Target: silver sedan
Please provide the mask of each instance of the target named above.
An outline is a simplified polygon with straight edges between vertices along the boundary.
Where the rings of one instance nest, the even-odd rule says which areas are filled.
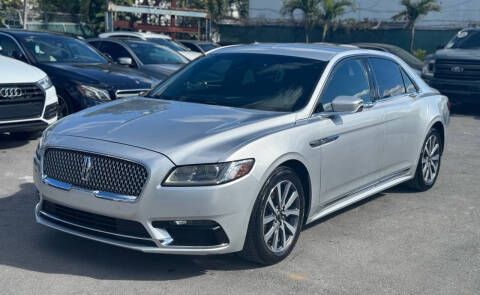
[[[37,222],[58,230],[106,243],[146,252],[185,254],[214,254],[236,252],[261,264],[273,264],[285,258],[292,250],[304,225],[381,191],[404,182],[420,192],[433,187],[438,176],[447,133],[449,117],[448,99],[424,83],[407,64],[391,54],[349,47],[324,45],[260,44],[249,46],[234,46],[215,50],[188,65],[142,97],[122,99],[88,109],[65,118],[44,132],[34,158],[34,179],[40,198],[36,211]]]

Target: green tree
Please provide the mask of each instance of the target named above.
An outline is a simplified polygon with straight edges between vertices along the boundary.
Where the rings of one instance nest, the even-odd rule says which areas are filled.
[[[281,12],[284,14],[292,14],[297,9],[303,10],[304,16],[304,21],[305,37],[307,44],[310,40],[310,35],[312,28],[322,20],[323,26],[322,42],[325,40],[330,25],[340,16],[345,13],[347,7],[354,9],[353,3],[347,0],[342,0],[338,1],[334,0],[284,0]]]
[[[20,0],[0,0],[0,10],[4,11],[7,10],[18,9],[22,9],[23,7],[22,1]]]
[[[351,9],[355,9],[354,5],[351,1],[345,0],[336,1],[334,0],[322,0],[322,8],[321,19],[324,25],[322,35],[322,42],[325,40],[329,27],[337,18],[345,13],[347,7],[350,7]]]
[[[417,1],[409,0],[402,0],[401,3],[404,7],[402,11],[392,17],[395,20],[404,20],[407,22],[405,27],[411,30],[410,51],[413,52],[414,50],[415,28],[416,23],[420,17],[428,14],[433,11],[439,11],[442,9],[436,4],[436,0],[421,0]]]
[[[317,24],[319,19],[322,14],[322,9],[321,11],[320,5],[324,0],[284,0],[283,5],[281,10],[282,14],[290,14],[293,18],[293,12],[297,9],[303,10],[304,16],[304,20],[303,22],[306,42],[309,43],[310,39],[310,34],[313,27]]]

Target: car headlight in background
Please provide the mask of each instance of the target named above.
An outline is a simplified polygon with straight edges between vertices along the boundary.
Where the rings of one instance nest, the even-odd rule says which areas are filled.
[[[240,178],[248,174],[252,168],[254,163],[254,159],[246,159],[237,161],[213,164],[195,165],[180,166],[175,168],[168,176],[163,183],[164,186],[197,186],[216,185],[226,183]]]
[[[44,90],[46,90],[50,88],[51,86],[52,88],[52,83],[48,76],[46,76],[46,77],[42,79],[37,82],[37,85],[43,89]]]
[[[424,65],[422,69],[422,74],[426,76],[433,76],[435,61],[433,60],[427,60]]]
[[[102,101],[110,101],[111,99],[109,94],[107,90],[102,89],[91,86],[84,85],[80,85],[76,88],[85,96],[94,99]]]

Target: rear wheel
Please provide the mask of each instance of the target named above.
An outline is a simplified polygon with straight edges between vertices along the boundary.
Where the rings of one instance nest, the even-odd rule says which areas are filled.
[[[301,182],[296,174],[291,168],[282,166],[276,169],[265,183],[259,195],[253,210],[245,243],[244,250],[240,253],[243,257],[254,262],[266,265],[274,264],[282,260],[290,254],[298,239],[303,223],[305,203],[303,188]]]
[[[425,191],[431,188],[435,183],[439,173],[441,161],[442,149],[443,144],[442,139],[440,133],[437,129],[433,128],[428,134],[424,142],[421,152],[419,161],[417,165],[415,176],[409,183],[411,187],[419,191]]]

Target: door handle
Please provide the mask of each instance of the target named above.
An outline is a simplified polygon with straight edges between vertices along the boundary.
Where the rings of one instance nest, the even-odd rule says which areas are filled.
[[[339,135],[334,135],[332,136],[331,136],[316,140],[310,142],[309,145],[313,148],[323,145],[327,143],[332,142],[339,138]]]
[[[411,93],[407,95],[411,96],[409,97],[416,98],[417,96],[417,94],[415,93]]]

